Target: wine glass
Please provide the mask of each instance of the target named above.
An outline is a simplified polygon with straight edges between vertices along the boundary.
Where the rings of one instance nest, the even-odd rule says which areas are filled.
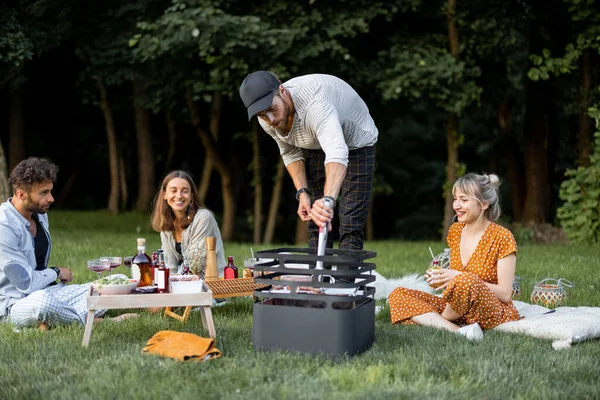
[[[253,277],[255,276],[254,272],[254,268],[255,264],[259,261],[255,258],[247,258],[245,259],[244,260],[244,265],[245,269],[249,271],[249,272],[244,271],[244,277]]]
[[[106,270],[110,269],[110,262],[102,261],[99,259],[92,259],[87,261],[88,267],[88,269],[97,273],[98,275],[98,279],[101,279],[101,273]]]
[[[104,266],[105,270],[109,270],[109,274],[111,272],[110,267],[111,269],[110,262],[110,257],[104,256],[99,258],[100,262]]]
[[[123,258],[123,262],[124,266],[131,268],[132,261],[134,257],[132,256],[128,256]]]
[[[112,277],[112,270],[120,266],[122,262],[122,257],[114,256],[104,256],[106,257],[101,257],[100,260],[105,263],[107,263],[108,261],[109,267],[109,276]]]

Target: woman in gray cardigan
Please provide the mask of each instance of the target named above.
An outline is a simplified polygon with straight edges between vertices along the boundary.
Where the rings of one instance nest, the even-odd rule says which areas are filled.
[[[152,226],[155,231],[160,232],[161,240],[161,247],[164,252],[166,262],[172,273],[176,273],[183,261],[184,256],[191,254],[203,255],[204,259],[199,263],[205,268],[206,237],[216,237],[217,241],[216,252],[219,276],[223,276],[223,270],[226,264],[222,240],[219,228],[212,212],[203,206],[195,184],[189,173],[181,170],[175,170],[166,175],[158,192],[155,197],[152,215]],[[204,268],[199,273],[204,278]]]

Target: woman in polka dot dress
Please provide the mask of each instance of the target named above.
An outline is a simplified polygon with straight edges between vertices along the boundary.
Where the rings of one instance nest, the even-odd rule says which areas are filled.
[[[391,311],[392,324],[419,324],[444,329],[461,334],[472,340],[480,340],[483,336],[482,329],[489,329],[505,322],[518,320],[520,317],[512,302],[512,285],[515,273],[517,245],[511,231],[493,222],[500,216],[498,188],[500,181],[496,175],[481,175],[470,173],[458,179],[453,188],[453,207],[459,220],[450,227],[447,240],[450,248],[450,268],[427,272],[426,277],[429,284],[445,290],[440,297],[421,291],[400,287],[395,289],[388,298]]]

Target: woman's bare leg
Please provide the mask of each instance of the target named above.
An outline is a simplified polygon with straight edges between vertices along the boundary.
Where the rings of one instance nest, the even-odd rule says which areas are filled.
[[[441,315],[443,318],[449,321],[454,321],[461,317],[461,315],[457,313],[451,308],[449,304],[446,304],[446,306],[444,310]]]
[[[418,315],[411,318],[413,322],[419,325],[434,327],[440,329],[445,329],[452,332],[458,332],[459,327],[450,321],[446,319],[441,315],[435,312],[430,312],[424,314]]]

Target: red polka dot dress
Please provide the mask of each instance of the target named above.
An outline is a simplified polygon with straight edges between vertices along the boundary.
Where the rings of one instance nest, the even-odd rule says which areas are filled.
[[[484,329],[489,329],[506,322],[518,320],[520,317],[512,302],[502,303],[485,283],[497,284],[497,261],[512,253],[517,253],[517,246],[511,231],[493,222],[486,228],[467,265],[463,267],[460,255],[460,241],[464,223],[455,223],[449,228],[448,241],[450,248],[450,269],[464,272],[455,277],[448,285],[440,297],[421,291],[399,287],[394,290],[387,299],[390,305],[392,323],[413,324],[411,317],[431,312],[442,313],[447,304],[462,317],[455,321],[459,325],[472,324],[476,322]]]

